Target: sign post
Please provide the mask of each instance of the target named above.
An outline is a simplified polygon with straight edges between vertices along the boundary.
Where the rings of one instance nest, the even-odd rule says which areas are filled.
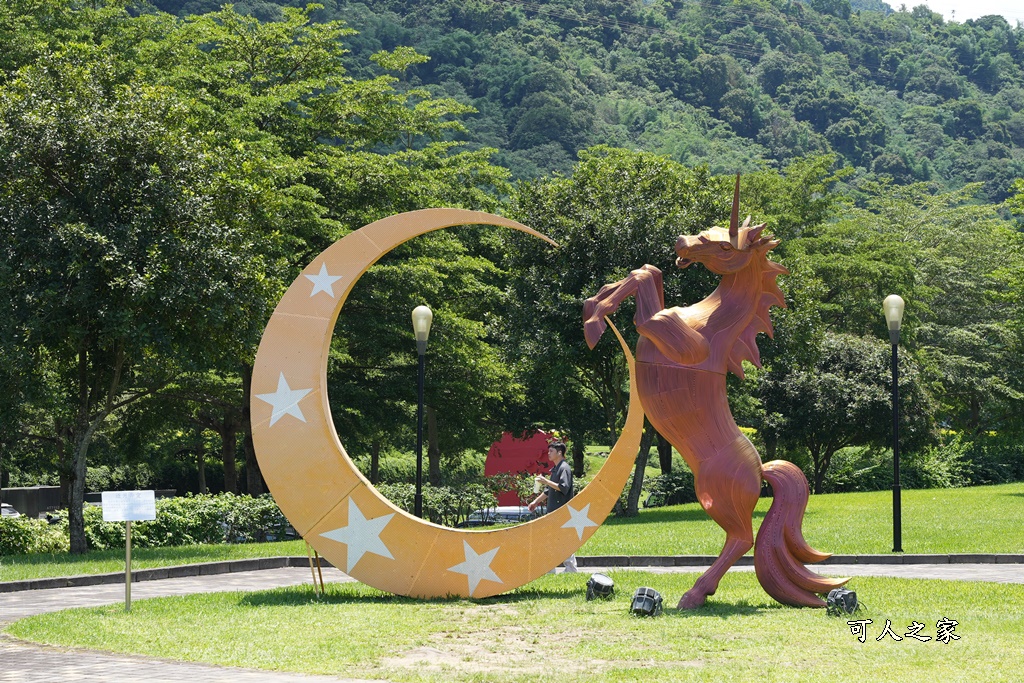
[[[124,521],[126,525],[125,566],[125,611],[130,613],[131,603],[131,521],[147,521],[156,519],[155,502],[155,491],[149,491],[116,491],[102,492],[103,521],[108,522]]]

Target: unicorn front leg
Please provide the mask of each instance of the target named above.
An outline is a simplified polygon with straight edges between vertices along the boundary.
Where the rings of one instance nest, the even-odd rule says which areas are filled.
[[[586,300],[584,307],[584,319],[585,337],[590,348],[594,348],[607,326],[604,318],[616,310],[627,297],[636,294],[637,307],[634,322],[639,333],[652,342],[665,359],[684,365],[700,363],[709,356],[709,347],[706,339],[689,325],[684,316],[684,309],[677,308],[665,309],[661,271],[654,266],[644,265],[619,281],[602,287],[598,294]]]
[[[583,315],[586,340],[590,348],[594,348],[607,327],[604,318],[617,310],[620,304],[631,295],[636,295],[637,305],[636,322],[645,321],[664,308],[662,272],[652,265],[645,265],[640,268],[632,271],[623,280],[603,286],[595,296],[589,298],[585,301]]]

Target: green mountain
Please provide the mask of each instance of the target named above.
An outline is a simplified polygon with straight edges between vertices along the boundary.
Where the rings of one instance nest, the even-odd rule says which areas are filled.
[[[945,190],[981,180],[984,200],[1000,201],[1008,196],[1013,179],[1024,176],[1024,30],[993,16],[965,22],[947,22],[924,6],[895,12],[886,4],[858,2],[856,12],[848,0],[629,1],[587,0],[372,0],[368,1],[324,0],[317,19],[343,19],[360,33],[347,39],[354,65],[367,63],[366,55],[408,44],[431,59],[408,72],[409,83],[472,104],[479,112],[468,119],[462,138],[472,145],[498,148],[496,160],[523,178],[569,169],[580,149],[599,143],[654,151],[689,165],[706,164],[715,172],[747,171],[811,153],[834,152],[855,171],[850,180],[888,174],[897,184],[929,179]],[[180,14],[213,10],[214,0],[156,0],[158,8]],[[271,19],[285,1],[244,0],[235,8]]]

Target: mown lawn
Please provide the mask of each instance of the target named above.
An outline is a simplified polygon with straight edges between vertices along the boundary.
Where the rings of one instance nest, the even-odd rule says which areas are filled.
[[[906,553],[1024,553],[1024,482],[994,486],[957,489],[906,490],[902,494],[903,548]],[[581,550],[579,555],[665,555],[690,554],[718,555],[725,535],[697,504],[642,510],[637,518],[610,517]],[[814,547],[827,552],[847,554],[884,554],[892,550],[892,500],[891,491],[811,496],[804,522],[804,536]],[[0,581],[94,573],[124,571],[123,549],[74,556],[67,554],[0,557]],[[182,547],[133,550],[133,567],[141,568],[279,555],[303,555],[307,552],[301,541],[279,543]],[[761,499],[754,512],[755,530],[772,500]]]
[[[954,489],[903,490],[901,498],[902,514],[902,544],[904,553],[1024,553],[1024,481],[1003,485]],[[638,522],[626,518],[610,517],[581,550],[582,555],[624,554],[633,555],[719,554],[725,535],[697,504],[641,510]],[[811,545],[825,552],[848,554],[889,554],[893,548],[892,491],[875,492],[814,495],[809,501],[803,527],[805,537]],[[756,530],[772,501],[762,497],[755,510],[753,523]]]
[[[785,608],[764,595],[751,572],[730,572],[705,608],[685,613],[674,610],[674,603],[697,575],[612,571],[618,591],[610,601],[585,601],[585,575],[549,575],[508,594],[484,600],[414,600],[394,597],[358,584],[329,585],[326,597],[316,600],[308,587],[142,600],[127,615],[121,606],[71,610],[25,619],[9,627],[12,635],[41,642],[216,664],[399,681],[494,682],[547,679],[553,670],[563,680],[608,681],[1020,681],[1020,662],[1009,653],[1019,652],[1024,630],[1024,586],[976,583],[856,577],[852,583],[866,607],[855,616],[829,617],[824,610]],[[631,592],[639,585],[651,586],[665,595],[667,610],[660,618],[638,618],[629,614]],[[940,620],[957,622],[947,643],[936,640]],[[847,621],[870,619],[863,644]],[[914,622],[924,625],[917,634],[931,639],[923,643],[906,635]],[[877,641],[888,619],[900,642],[887,636]]]

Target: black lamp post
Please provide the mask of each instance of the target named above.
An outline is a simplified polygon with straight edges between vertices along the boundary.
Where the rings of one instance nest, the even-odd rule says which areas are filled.
[[[893,495],[893,552],[903,552],[901,533],[901,499],[898,424],[899,417],[898,406],[899,397],[898,388],[898,347],[901,323],[904,311],[904,301],[900,296],[892,294],[886,297],[883,303],[883,313],[888,325],[891,345],[892,381],[893,444],[894,472]]]
[[[430,329],[433,317],[432,310],[423,304],[412,310],[412,320],[418,353],[418,401],[417,424],[417,455],[416,484],[414,504],[414,514],[418,517],[423,517],[422,500],[422,455],[424,400],[425,356]]]

